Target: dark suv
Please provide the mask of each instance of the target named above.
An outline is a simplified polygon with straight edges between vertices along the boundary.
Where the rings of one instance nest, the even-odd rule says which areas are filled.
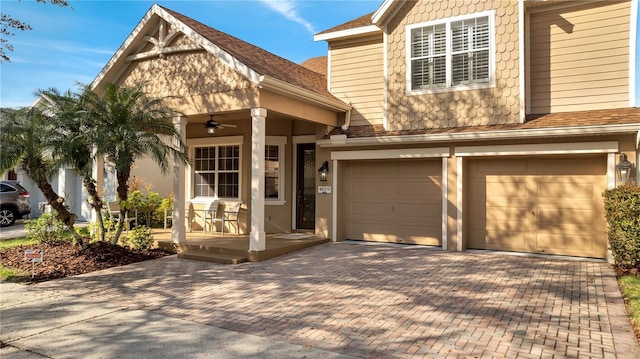
[[[15,222],[15,220],[22,217],[31,211],[29,199],[30,195],[29,192],[16,181],[0,181],[0,226],[3,227],[11,225]]]

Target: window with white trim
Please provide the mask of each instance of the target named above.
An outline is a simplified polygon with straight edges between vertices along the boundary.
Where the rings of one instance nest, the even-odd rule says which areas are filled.
[[[265,204],[284,204],[284,153],[285,155],[284,146],[286,143],[286,137],[280,136],[267,136],[265,150]]]
[[[280,162],[279,149],[279,145],[265,145],[265,199],[279,199],[279,194],[280,186],[279,182],[280,178],[279,163]]]
[[[408,89],[412,92],[430,92],[434,90],[483,87],[491,85],[493,80],[493,54],[495,50],[493,35],[494,11],[467,16],[451,18],[443,21],[437,21],[407,26],[407,62],[409,70],[407,75]]]
[[[210,197],[239,199],[240,175],[240,149],[239,145],[221,145],[219,146],[196,147],[194,157],[194,167],[195,171],[194,184],[194,195],[197,197]]]

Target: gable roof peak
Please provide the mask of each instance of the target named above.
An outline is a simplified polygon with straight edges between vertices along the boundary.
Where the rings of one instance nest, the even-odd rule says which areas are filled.
[[[259,84],[270,78],[313,93],[332,101],[339,101],[327,91],[326,78],[325,76],[226,33],[222,32],[172,10],[154,3],[149,10],[92,83],[94,88],[103,81],[109,72],[114,76],[123,71],[111,71],[117,67],[121,69],[126,67],[131,58],[125,53],[136,40],[145,35],[142,33],[154,16],[158,16],[169,24],[173,29],[182,33],[196,45],[215,56],[228,66],[255,84]]]

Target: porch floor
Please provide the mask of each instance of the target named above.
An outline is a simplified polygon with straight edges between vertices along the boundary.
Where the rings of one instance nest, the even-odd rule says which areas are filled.
[[[158,247],[173,253],[177,253],[179,258],[200,260],[226,264],[236,264],[244,262],[255,262],[265,260],[327,242],[329,239],[317,238],[310,232],[293,233],[268,234],[266,240],[266,249],[262,251],[249,251],[249,235],[226,234],[222,236],[218,233],[187,232],[185,243],[172,243],[171,238],[171,229],[154,229],[152,233]]]

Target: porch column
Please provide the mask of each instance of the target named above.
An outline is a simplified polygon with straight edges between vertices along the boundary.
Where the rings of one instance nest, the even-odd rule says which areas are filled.
[[[264,161],[265,141],[265,127],[267,110],[263,108],[251,108],[251,114],[252,118],[251,137],[252,168],[251,171],[251,196],[250,211],[251,215],[250,232],[250,251],[263,251],[266,247],[266,235],[264,229],[264,199],[265,191],[264,187],[265,165]]]
[[[172,218],[172,242],[177,243],[186,242],[185,212],[185,202],[186,198],[185,193],[185,165],[178,157],[174,155],[173,164],[173,186],[174,200]],[[177,116],[172,118],[174,127],[178,132],[184,141],[186,130],[187,118]]]

